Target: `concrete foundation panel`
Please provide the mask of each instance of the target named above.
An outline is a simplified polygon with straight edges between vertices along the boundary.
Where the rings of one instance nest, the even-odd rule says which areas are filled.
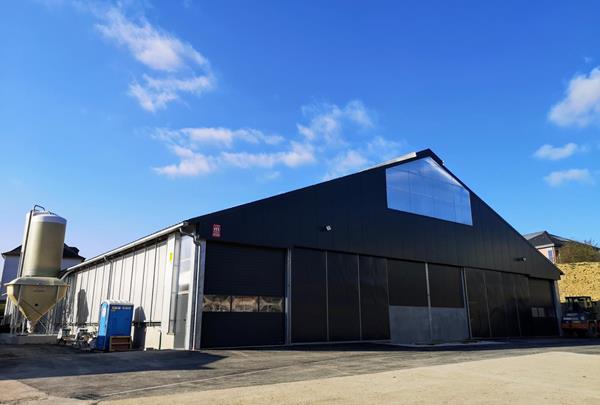
[[[390,306],[389,314],[390,318],[390,337],[392,342],[397,343],[425,343],[431,341],[429,322],[428,307],[394,306]]]

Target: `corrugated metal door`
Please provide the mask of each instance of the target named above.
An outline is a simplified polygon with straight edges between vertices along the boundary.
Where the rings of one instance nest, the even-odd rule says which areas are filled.
[[[220,347],[274,345],[284,343],[285,314],[283,305],[285,293],[285,250],[210,242],[206,249],[204,296],[202,307],[202,347]]]

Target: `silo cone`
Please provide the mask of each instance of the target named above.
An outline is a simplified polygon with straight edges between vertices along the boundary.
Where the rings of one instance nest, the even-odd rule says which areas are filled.
[[[7,294],[10,299],[29,322],[29,332],[33,332],[35,326],[40,318],[53,308],[56,303],[65,297],[67,291],[68,285],[58,278],[44,277],[21,277],[7,284]]]
[[[19,277],[7,284],[7,295],[19,310],[29,321],[29,332],[33,331],[38,320],[44,315],[59,301],[66,295],[68,285],[58,278],[61,266],[66,225],[66,219],[49,212],[32,210],[27,214],[24,238],[21,251],[21,257]]]

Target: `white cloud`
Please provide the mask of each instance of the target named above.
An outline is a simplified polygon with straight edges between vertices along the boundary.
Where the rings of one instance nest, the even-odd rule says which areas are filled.
[[[574,143],[569,143],[561,147],[555,147],[549,144],[542,145],[534,154],[534,156],[540,159],[554,160],[558,160],[567,158],[580,151],[584,151],[584,148]]]
[[[119,8],[113,7],[105,11],[96,13],[103,22],[95,24],[99,32],[107,39],[127,48],[133,57],[148,68],[156,72],[153,76],[144,73],[142,81],[136,80],[129,84],[129,94],[136,99],[142,108],[151,112],[166,108],[169,103],[179,99],[183,93],[198,95],[215,87],[215,81],[208,60],[191,45],[182,41],[176,37],[153,26],[144,17],[135,22],[127,18]],[[156,74],[163,74],[158,78]]]
[[[167,104],[179,98],[180,93],[200,94],[207,90],[211,89],[213,85],[212,81],[206,76],[200,76],[184,79],[176,79],[172,78],[164,79],[157,79],[144,75],[145,85],[138,82],[131,83],[129,89],[129,94],[138,100],[141,107],[148,111],[152,112],[166,108]]]
[[[570,81],[564,99],[552,107],[549,113],[549,119],[556,124],[562,126],[568,126],[572,125],[582,127],[592,124],[600,124],[600,67],[596,67],[587,75],[577,75]]]
[[[289,167],[296,167],[315,162],[315,158],[313,148],[311,145],[292,142],[290,147],[287,151],[283,151],[268,153],[260,153],[238,152],[234,153],[228,152],[224,152],[220,155],[223,162],[236,167],[243,168],[261,167],[262,168],[271,168],[279,164]]]
[[[568,169],[570,170],[559,171],[555,171],[551,173],[543,179],[551,186],[556,187],[560,186],[564,184],[573,182],[583,184],[593,184],[594,180],[589,170],[587,169]]]
[[[267,134],[259,130],[251,128],[234,129],[223,127],[192,127],[177,129],[160,128],[153,131],[152,137],[165,143],[179,159],[178,163],[155,169],[158,173],[171,176],[200,175],[227,168],[250,169],[262,169],[280,175],[278,168],[295,168],[311,164],[320,164],[327,179],[350,173],[399,155],[404,143],[379,136],[368,135],[368,131],[374,124],[361,101],[351,101],[341,108],[331,104],[307,107],[302,110],[309,116],[307,124],[298,124],[298,133],[294,139],[287,139],[279,135]],[[360,137],[350,138],[344,130],[350,123],[354,126],[348,130],[361,130]]]
[[[292,142],[290,150],[286,152],[281,155],[281,160],[286,166],[291,167],[297,167],[309,163],[313,163],[316,159],[314,153],[314,149],[312,145],[308,144],[303,144],[296,142]]]
[[[399,156],[402,148],[404,147],[404,142],[389,140],[381,136],[376,136],[367,143],[367,151],[369,155],[375,158],[380,161],[390,160],[391,159]]]
[[[230,149],[235,146],[238,139],[247,145],[258,145],[263,149],[269,149],[280,145],[285,139],[278,135],[267,135],[258,130],[248,128],[236,130],[225,128],[217,128],[205,127],[203,128],[185,128],[178,130],[172,130],[163,128],[155,130],[153,137],[166,143],[169,148],[179,159],[179,163],[154,169],[157,173],[173,177],[180,176],[193,176],[207,174],[220,168],[233,167],[245,169],[256,168],[272,169],[277,166],[282,166],[293,168],[304,165],[314,163],[316,159],[312,144],[291,141],[278,150],[262,152],[255,152],[243,150],[237,151],[224,151],[219,149]],[[198,148],[212,148],[214,153],[208,154],[199,152]]]
[[[349,150],[336,155],[331,163],[329,172],[324,177],[325,179],[329,179],[342,176],[366,167],[369,162],[367,158],[357,150]]]
[[[161,128],[154,129],[153,137],[166,142],[195,147],[202,145],[211,145],[219,147],[231,148],[236,140],[252,144],[279,145],[286,139],[279,135],[266,134],[261,131],[250,128],[245,128],[234,130],[222,127],[189,127],[176,130]]]
[[[206,127],[202,128],[185,128],[180,131],[187,135],[192,142],[199,143],[212,143],[221,144],[227,147],[231,147],[235,139],[255,144],[263,143],[269,145],[276,145],[282,142],[284,138],[278,135],[271,135],[265,134],[261,131],[249,128],[244,128],[236,130],[220,127]]]
[[[175,145],[171,148],[175,155],[179,157],[180,159],[179,163],[168,165],[163,167],[153,168],[159,174],[171,177],[194,176],[206,174],[213,172],[216,168],[216,166],[211,157],[196,152],[190,149]]]
[[[154,70],[172,72],[182,69],[189,63],[200,66],[204,66],[208,64],[206,59],[190,45],[167,33],[161,31],[150,24],[147,20],[143,19],[136,23],[126,18],[119,8],[113,7],[104,14],[103,23],[95,26],[105,38],[113,40],[120,45],[126,46],[135,58],[140,62]]]
[[[328,143],[339,144],[345,143],[340,137],[343,127],[349,125],[353,125],[361,129],[371,128],[373,124],[371,116],[360,100],[352,100],[343,107],[339,107],[334,104],[315,104],[302,107],[304,115],[310,119],[307,125],[301,124],[297,124],[298,132],[302,135],[309,141],[323,140]]]
[[[329,160],[329,168],[324,178],[326,180],[352,173],[381,162],[389,160],[400,155],[404,142],[389,140],[381,136],[376,136],[363,144],[357,144],[360,148],[345,150],[339,153]]]

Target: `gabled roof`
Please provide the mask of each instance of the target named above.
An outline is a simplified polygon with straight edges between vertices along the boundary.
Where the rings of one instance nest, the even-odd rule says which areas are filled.
[[[433,151],[427,148],[355,173],[248,203],[197,216],[90,259],[67,270],[68,275],[93,263],[124,252],[179,230],[195,234],[199,239],[280,248],[299,247],[319,249],[442,264],[504,271],[542,278],[559,279],[561,272],[508,223],[449,170]],[[387,208],[386,198],[386,169],[423,158],[431,158],[471,194],[472,211],[475,221],[471,226]],[[223,235],[213,236],[214,223],[223,229]],[[323,232],[324,224],[342,232]],[[446,242],[450,239],[460,241],[455,246]],[[496,244],[500,235],[504,235],[504,243]]]
[[[386,169],[401,164],[428,157],[433,159],[437,163],[456,180],[467,189],[472,192],[463,182],[444,166],[443,160],[430,149],[428,148],[423,150],[409,153],[356,172],[351,173],[335,178],[310,185],[264,198],[234,206],[210,213],[202,214],[198,216],[187,219],[184,223],[193,223],[197,222],[203,218],[208,216],[259,204],[309,190],[318,188],[331,183],[338,182],[344,179],[357,176],[363,173],[370,172],[380,169]]]
[[[79,250],[77,247],[69,246],[66,244],[64,244],[63,254],[63,258],[78,259],[85,260],[85,258],[79,255]],[[21,252],[21,244],[19,246],[9,251],[2,253],[2,257],[9,256],[20,256]]]
[[[571,242],[580,243],[566,238],[551,234],[546,231],[534,232],[536,233],[525,234],[524,236],[533,246],[538,247],[550,247],[552,246],[557,247],[561,247],[566,243]]]
[[[559,279],[561,272],[538,251],[516,230],[445,166],[443,161],[431,149],[424,149],[355,173],[248,203],[188,219],[187,223],[196,225],[197,235],[200,239],[274,247],[296,246],[409,260],[504,271],[529,275],[533,277]],[[388,208],[386,198],[386,169],[429,157],[471,194],[472,211],[475,223],[471,226]],[[344,233],[318,231],[328,224],[334,229],[342,229]],[[507,246],[494,247],[499,235],[504,235]],[[218,224],[222,231],[216,238],[212,235],[213,224]],[[447,239],[460,240],[457,249],[447,243]]]

